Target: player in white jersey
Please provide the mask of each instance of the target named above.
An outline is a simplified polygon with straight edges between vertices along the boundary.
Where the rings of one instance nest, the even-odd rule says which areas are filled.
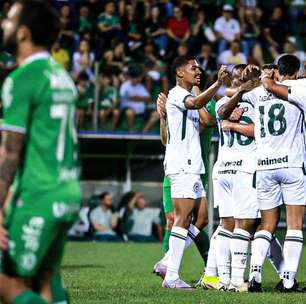
[[[226,161],[224,161],[227,155],[231,154],[231,133],[222,131],[221,126],[221,119],[219,113],[219,109],[231,98],[225,96],[216,103],[216,116],[220,135],[218,156],[217,161],[214,167],[214,178],[213,182],[214,190],[214,200],[218,205],[221,222],[215,241],[215,252],[213,252],[214,246],[211,247],[208,259],[208,266],[205,272],[205,276],[214,276],[215,268],[210,266],[210,257],[212,254],[216,256],[217,270],[218,268],[219,283],[217,288],[221,290],[225,290],[228,288],[230,281],[230,242],[234,225],[234,221],[233,217],[234,211],[232,197],[232,180],[236,170],[228,169],[225,165]],[[237,87],[241,84],[239,80],[242,72],[246,65],[236,65],[232,72],[232,87]]]
[[[279,219],[279,207],[282,203],[286,203],[286,214],[287,230],[283,252],[284,259],[283,282],[283,292],[301,291],[295,282],[295,277],[298,267],[303,244],[303,235],[302,230],[304,222],[305,205],[306,201],[304,175],[302,170],[304,158],[303,132],[304,122],[302,109],[296,104],[289,103],[266,90],[263,85],[252,91],[255,105],[255,137],[258,149],[257,170],[257,195],[262,217],[260,229],[254,236],[251,263],[251,270],[249,286],[249,291],[261,291],[261,269],[272,239],[272,235],[276,230]],[[299,60],[293,55],[283,55],[278,62],[280,80],[282,84],[289,85],[297,78],[299,67]]]
[[[180,56],[175,59],[172,65],[172,70],[175,74],[176,78],[176,86],[169,93],[166,106],[167,118],[167,125],[168,129],[166,150],[164,163],[165,173],[169,177],[171,184],[171,196],[174,207],[174,222],[169,240],[169,245],[166,276],[163,282],[162,286],[166,288],[189,288],[191,287],[179,278],[179,269],[185,246],[189,245],[199,232],[199,229],[190,222],[191,216],[194,224],[197,220],[197,216],[200,211],[201,205],[201,199],[205,194],[200,175],[204,173],[204,167],[201,156],[201,149],[199,135],[199,115],[197,110],[203,107],[215,94],[227,76],[226,70],[224,66],[220,68],[217,81],[205,91],[197,96],[192,96],[191,92],[192,87],[199,84],[201,73],[197,64],[193,57],[187,56]]]

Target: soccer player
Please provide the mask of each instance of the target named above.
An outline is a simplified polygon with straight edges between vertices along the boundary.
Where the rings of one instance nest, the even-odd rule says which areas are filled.
[[[257,174],[257,195],[262,217],[260,231],[256,232],[254,237],[251,262],[251,270],[249,286],[249,291],[261,291],[261,269],[279,220],[279,208],[283,202],[286,206],[286,214],[287,230],[283,252],[284,259],[283,282],[282,292],[303,291],[298,286],[295,280],[303,245],[303,229],[305,209],[305,182],[302,168],[304,159],[305,149],[303,142],[303,112],[296,104],[288,102],[265,90],[263,85],[252,91],[255,105],[255,137],[258,149]],[[296,82],[300,64],[298,59],[292,55],[283,55],[278,62],[280,83],[288,86]],[[290,90],[287,89],[287,98],[291,99]]]
[[[65,245],[65,238],[68,230],[77,218],[81,196],[78,172],[77,138],[75,124],[75,105],[77,98],[77,91],[73,82],[65,70],[50,58],[49,50],[56,39],[59,31],[59,17],[46,1],[32,0],[25,1],[16,0],[3,23],[5,48],[16,55],[19,67],[7,77],[3,86],[2,95],[4,110],[4,118],[2,127],[2,140],[0,152],[0,247],[2,251],[0,266],[0,297],[4,303],[17,303],[41,304],[59,300],[52,287],[62,288],[58,274]],[[3,205],[12,184],[13,196],[4,215]],[[68,299],[62,299],[63,303],[67,303]]]
[[[191,287],[179,278],[179,269],[184,250],[199,233],[198,227],[203,219],[199,216],[204,212],[205,205],[200,203],[205,194],[200,176],[204,171],[204,166],[201,157],[201,150],[199,136],[199,114],[197,110],[202,108],[215,94],[227,76],[227,72],[223,66],[220,68],[217,81],[205,91],[197,96],[191,94],[192,87],[200,83],[200,71],[196,62],[193,57],[187,56],[180,56],[175,59],[172,65],[172,70],[175,74],[176,78],[176,86],[169,93],[166,106],[168,131],[167,138],[166,152],[164,161],[165,173],[170,178],[171,186],[171,196],[174,207],[174,222],[169,240],[169,247],[166,276],[163,282],[162,286],[166,288],[189,288]],[[192,224],[190,220],[192,216]]]
[[[207,172],[208,168],[208,159],[207,155],[210,148],[211,140],[211,129],[207,129],[207,127],[215,126],[215,118],[210,114],[213,114],[215,101],[212,99],[206,104],[206,108],[199,110],[200,121],[202,128],[204,125],[204,130],[202,130],[200,135],[202,156],[206,174],[201,176],[203,185],[205,190],[207,189],[208,180],[208,176]],[[166,218],[166,226],[163,247],[165,253],[169,250],[169,240],[170,234],[173,224],[173,205],[171,197],[171,186],[169,178],[165,175],[163,183],[163,198],[164,210]],[[157,109],[160,116],[160,128],[161,140],[164,146],[166,146],[167,138],[166,105],[167,97],[164,93],[160,93],[157,100]],[[203,259],[205,265],[207,261],[207,257],[209,248],[209,238],[205,230],[201,229],[202,227],[198,227],[201,231],[194,240],[200,254]],[[162,277],[165,275],[168,255],[166,253],[163,259],[155,264],[153,272]],[[202,222],[202,226],[207,225],[207,208],[205,208],[205,214],[203,214],[205,221]],[[204,204],[206,205],[206,199],[202,198]],[[196,93],[200,95],[200,92]]]

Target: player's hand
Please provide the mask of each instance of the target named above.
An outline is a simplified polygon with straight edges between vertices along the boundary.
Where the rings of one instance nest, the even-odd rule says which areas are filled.
[[[230,121],[239,121],[244,112],[243,108],[242,108],[236,107],[238,108],[235,108],[229,118]]]
[[[223,120],[221,123],[221,127],[223,131],[228,132],[226,131],[231,131],[231,128],[233,123],[227,120]]]
[[[6,229],[4,228],[3,223],[3,210],[0,209],[0,249],[3,250],[7,250],[8,248],[8,233]]]
[[[273,76],[274,78],[274,73],[275,73],[274,69],[272,69],[268,71],[262,71],[261,76],[261,82],[264,87],[264,88],[268,90],[270,85],[274,83]]]
[[[230,79],[230,75],[228,71],[226,69],[228,68],[224,65],[222,65],[219,70],[218,73],[218,80],[217,80],[219,84],[223,84],[229,80]]]
[[[166,106],[167,96],[163,93],[159,93],[156,103],[157,103],[157,111],[160,117],[161,118],[165,118],[166,116]]]

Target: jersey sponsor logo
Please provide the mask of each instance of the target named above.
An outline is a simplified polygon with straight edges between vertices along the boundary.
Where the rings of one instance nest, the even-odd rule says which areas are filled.
[[[39,248],[40,242],[39,244],[41,234],[45,224],[45,220],[41,217],[32,217],[27,225],[23,225],[22,230],[22,234],[21,239],[25,242],[24,245],[25,249],[34,252],[36,252]]]
[[[75,168],[70,170],[68,169],[61,169],[60,172],[59,180],[62,182],[66,182],[66,181],[78,179],[79,175],[79,169]]]
[[[268,94],[261,96],[259,96],[259,101],[265,102],[266,101],[270,100],[275,99],[275,97],[272,93],[268,92],[266,93]]]
[[[262,166],[278,164],[283,163],[288,163],[289,159],[288,161],[288,155],[285,155],[287,156],[276,158],[268,158],[268,157],[265,159],[258,159],[258,166]]]
[[[242,166],[243,160],[241,159],[242,160],[234,161],[223,161],[220,163],[220,167],[224,167],[235,166]]]
[[[31,252],[29,252],[20,256],[20,261],[19,263],[21,267],[25,270],[30,271],[34,269],[37,263],[37,258],[35,254]]]

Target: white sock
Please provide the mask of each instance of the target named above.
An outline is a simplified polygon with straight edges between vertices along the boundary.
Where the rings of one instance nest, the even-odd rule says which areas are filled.
[[[252,248],[251,253],[252,253],[250,269],[250,276],[249,281],[253,278],[259,283],[261,283],[261,269],[270,246],[270,243],[272,238],[272,234],[269,232],[265,230],[261,230],[257,232],[256,232],[254,236],[254,240],[252,243]]]
[[[169,250],[165,253],[164,257],[158,262],[165,266],[167,266],[167,262],[169,257]]]
[[[169,240],[169,248],[168,252],[169,252],[167,264],[167,270],[165,278],[166,281],[171,281],[175,280],[179,278],[179,274],[178,274],[183,254],[186,240],[188,231],[187,229],[175,226],[173,226],[171,232]]]
[[[283,256],[282,247],[279,241],[276,236],[273,236],[267,256],[271,264],[275,270],[278,274],[280,278],[282,280],[284,261]]]
[[[231,261],[230,244],[232,236],[232,232],[227,230],[223,228],[221,228],[218,233],[216,241],[216,249],[217,265],[218,271],[219,281],[224,284],[229,284],[230,282],[230,269]]]
[[[210,240],[210,246],[208,254],[207,262],[205,270],[205,275],[208,276],[215,276],[218,274],[217,271],[217,267],[216,248],[216,241],[218,233],[221,228],[219,225],[213,234]]]
[[[197,227],[192,224],[190,224],[188,230],[187,238],[185,243],[185,247],[184,250],[186,250],[194,241],[194,240],[199,233],[200,231]]]
[[[249,242],[251,238],[251,234],[247,231],[239,228],[234,228],[233,235],[231,241],[231,284],[238,286],[244,283],[244,274],[247,264],[248,250]]]
[[[295,275],[297,271],[298,267],[303,246],[303,232],[300,230],[287,230],[283,251],[284,257],[283,283],[285,288],[289,288],[293,287]]]

